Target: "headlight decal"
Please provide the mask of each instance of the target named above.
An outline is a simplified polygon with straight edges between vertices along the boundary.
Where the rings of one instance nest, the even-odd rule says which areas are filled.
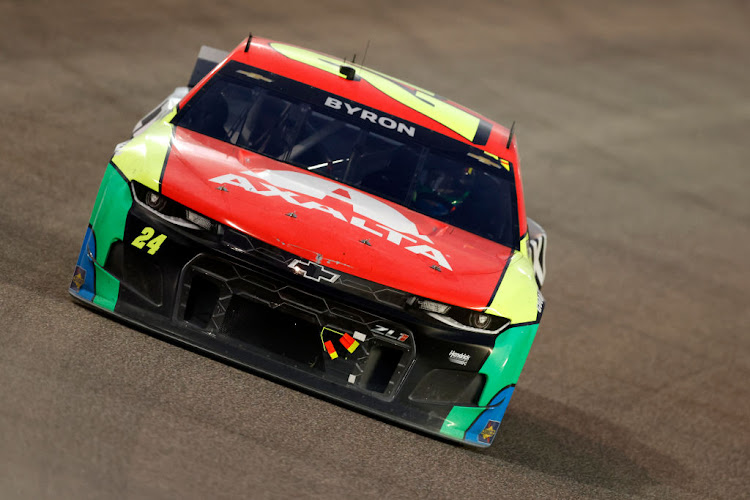
[[[172,224],[190,229],[197,230],[213,231],[217,229],[218,224],[209,218],[190,209],[161,194],[154,191],[137,181],[133,181],[131,184],[134,200],[140,205],[151,211],[155,215]]]

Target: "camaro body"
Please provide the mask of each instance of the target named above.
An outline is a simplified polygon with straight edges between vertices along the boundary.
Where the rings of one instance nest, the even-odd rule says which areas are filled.
[[[181,87],[137,124],[130,140],[118,145],[106,169],[76,266],[69,292],[85,304],[228,361],[399,423],[477,446],[489,446],[494,439],[536,333],[545,306],[540,290],[545,274],[546,232],[526,216],[516,145],[512,132],[484,117],[428,91],[370,69],[306,49],[255,37],[228,54],[203,47],[188,87]]]

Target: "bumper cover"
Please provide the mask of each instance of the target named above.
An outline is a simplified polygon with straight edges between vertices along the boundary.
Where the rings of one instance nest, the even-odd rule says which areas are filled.
[[[132,198],[132,190],[113,165],[108,166],[77,263],[70,291],[74,297],[117,317],[235,364],[310,390],[356,408],[417,429],[477,446],[489,446],[493,441],[536,332],[538,323],[511,326],[496,335],[458,331],[416,316],[408,307],[409,294],[325,268],[326,261],[311,264],[284,250],[220,225],[211,232],[177,226]]]

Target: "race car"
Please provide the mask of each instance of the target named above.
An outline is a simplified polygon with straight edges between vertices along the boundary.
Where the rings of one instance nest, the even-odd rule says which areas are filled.
[[[526,216],[514,131],[428,91],[366,67],[311,50],[250,35],[229,53],[203,46],[187,86],[178,88],[136,125],[130,139],[118,145],[104,172],[69,290],[73,297],[90,307],[223,360],[397,423],[475,446],[490,446],[496,435],[536,333],[545,304],[540,289],[545,277],[546,233]]]

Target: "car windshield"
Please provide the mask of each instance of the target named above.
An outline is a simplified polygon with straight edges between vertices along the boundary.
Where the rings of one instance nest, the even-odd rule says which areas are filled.
[[[244,65],[228,64],[191,99],[175,118],[176,125],[324,176],[399,204],[415,211],[512,248],[518,248],[518,231],[514,179],[509,164],[472,147],[395,117],[286,78]]]

